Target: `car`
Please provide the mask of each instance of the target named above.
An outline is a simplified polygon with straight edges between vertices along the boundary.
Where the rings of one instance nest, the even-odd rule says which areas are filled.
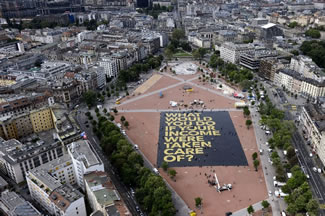
[[[268,193],[271,198],[272,195],[272,191],[269,191]]]
[[[259,151],[261,156],[262,154],[263,156],[263,149],[260,149]]]
[[[225,215],[227,216],[231,216],[232,214],[232,212],[226,212]]]
[[[306,178],[309,179],[310,179],[310,176],[307,174],[306,173]]]
[[[295,149],[295,153],[299,152],[298,151],[298,149]]]
[[[134,147],[134,149],[138,150],[139,149],[138,145],[135,144]]]
[[[268,162],[271,163],[272,166],[273,162],[271,159],[272,158],[268,158]]]
[[[318,173],[322,173],[322,170],[319,168],[317,169]]]
[[[90,125],[86,125],[87,129],[89,126]]]
[[[317,168],[315,167],[311,168],[313,169],[313,171],[317,173]]]
[[[313,154],[311,153],[308,155],[311,157],[313,157]]]
[[[139,212],[140,210],[140,209],[137,205],[136,207],[136,211]]]
[[[268,152],[272,152],[274,150],[270,148],[269,147]]]
[[[266,135],[270,135],[272,133],[268,130],[266,130],[265,133]]]
[[[265,145],[268,146],[270,144],[267,142],[265,142]]]

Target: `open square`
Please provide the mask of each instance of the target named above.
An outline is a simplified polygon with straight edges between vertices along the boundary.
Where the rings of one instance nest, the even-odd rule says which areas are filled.
[[[248,164],[237,134],[228,112],[224,111],[216,111],[214,112],[209,111],[205,112],[162,112],[160,119],[160,130],[158,147],[157,164],[160,167],[164,161],[167,162],[169,167],[203,166],[247,166]]]
[[[246,119],[241,110],[234,107],[235,102],[239,101],[224,92],[231,92],[224,86],[219,90],[216,85],[200,81],[198,74],[184,75],[177,75],[170,73],[156,73],[140,86],[141,93],[134,93],[122,99],[120,104],[116,106],[118,113],[114,114],[117,122],[123,115],[129,123],[126,133],[132,142],[137,145],[144,157],[159,170],[160,174],[185,202],[190,209],[196,209],[194,198],[201,197],[204,201],[204,211],[199,215],[210,216],[224,215],[228,211],[234,212],[268,198],[264,175],[260,167],[256,173],[253,163],[252,154],[258,151],[254,128],[248,129],[245,124]],[[163,156],[164,152],[158,153],[162,149],[160,140],[166,129],[161,124],[167,113],[178,113],[182,114],[199,113],[199,118],[212,117],[211,121],[206,118],[207,122],[215,122],[214,128],[202,130],[204,134],[202,139],[204,143],[203,154],[197,154],[195,156],[201,155],[206,161],[216,160],[219,164],[211,165],[192,164],[188,161],[180,165],[171,161],[168,165],[178,173],[174,181],[161,167],[158,158]],[[226,184],[232,184],[232,190],[220,193],[208,183],[213,180],[215,173],[221,185]],[[235,159],[226,157],[225,153],[236,154]],[[214,155],[213,146],[218,146],[219,154]],[[221,164],[223,157],[228,164]],[[191,87],[193,91],[188,91],[186,87]],[[209,136],[214,130],[215,136]],[[211,142],[211,148],[207,146],[209,141]],[[177,214],[177,216],[182,216],[185,214]],[[186,159],[190,157],[183,155]],[[200,149],[195,151],[200,153]],[[243,156],[238,153],[243,152]],[[156,79],[158,74],[160,78]],[[175,131],[180,129],[172,129]],[[218,141],[215,143],[210,141]]]

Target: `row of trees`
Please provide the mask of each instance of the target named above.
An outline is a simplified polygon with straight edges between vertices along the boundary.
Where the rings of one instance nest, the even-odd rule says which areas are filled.
[[[132,146],[122,135],[118,127],[98,112],[97,114],[98,120],[94,125],[94,131],[100,140],[100,144],[103,150],[112,163],[112,165],[116,168],[121,179],[125,184],[136,188],[135,196],[142,208],[144,210],[150,215],[163,215],[170,216],[175,215],[176,210],[172,202],[171,193],[167,188],[163,180],[160,176],[153,174],[150,169],[144,167],[142,156],[135,151]],[[125,118],[120,117],[126,125]],[[106,116],[113,117],[108,112]]]
[[[244,89],[245,89],[249,88],[252,84],[251,80],[253,79],[253,74],[250,70],[246,69],[240,69],[235,65],[231,63],[225,63],[217,54],[213,54],[210,59],[209,64],[214,69],[218,68],[221,73],[222,76],[227,80],[236,84],[240,84],[240,86]]]
[[[317,215],[318,209],[318,202],[312,199],[312,194],[308,185],[305,174],[303,173],[298,165],[298,160],[294,149],[292,145],[292,135],[295,129],[294,124],[290,121],[284,120],[284,112],[275,108],[275,107],[267,97],[264,103],[260,103],[260,112],[262,116],[260,120],[261,124],[267,125],[273,133],[273,137],[268,140],[271,149],[276,149],[275,148],[286,151],[286,160],[284,164],[276,151],[272,152],[271,157],[276,173],[276,179],[281,182],[286,182],[286,186],[282,187],[282,191],[290,195],[284,198],[288,205],[287,211],[291,214],[294,215],[307,212],[311,215]],[[291,172],[293,176],[287,180],[286,172]]]
[[[157,57],[153,56],[149,56],[149,58],[148,58],[141,63],[138,63],[133,65],[129,68],[125,70],[121,70],[119,74],[118,80],[123,83],[126,83],[134,81],[138,81],[140,76],[140,73],[145,73],[152,69],[156,68],[160,66],[164,56],[160,55]]]

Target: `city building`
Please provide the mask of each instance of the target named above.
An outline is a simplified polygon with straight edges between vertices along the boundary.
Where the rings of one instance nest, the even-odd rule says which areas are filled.
[[[25,179],[25,173],[30,170],[40,166],[43,164],[53,160],[55,160],[63,155],[62,143],[52,138],[55,131],[51,132],[45,132],[25,138],[25,141],[23,142],[13,139],[6,141],[2,139],[0,142],[0,167],[2,171],[8,175],[11,179],[17,183],[23,182]]]
[[[150,4],[149,0],[136,0],[136,5],[137,7],[142,8],[149,7],[150,5]]]
[[[295,94],[299,94],[304,97],[309,98],[316,99],[320,97],[324,97],[325,95],[325,82],[323,81],[319,82],[319,81],[301,76],[301,74],[293,70],[285,68],[284,68],[277,71],[274,76],[274,83],[279,86],[282,87]]]
[[[78,186],[82,188],[84,191],[84,175],[88,173],[88,172],[97,171],[104,171],[104,166],[101,160],[93,148],[89,144],[87,140],[81,140],[74,142],[68,146],[68,152],[72,159],[73,164],[76,177]]]
[[[260,64],[258,72],[257,72],[259,76],[269,80],[274,81],[274,76],[277,70],[278,70],[285,67],[286,63],[285,60],[281,60],[276,58],[271,57],[271,58],[260,59]]]
[[[283,32],[276,24],[272,23],[267,23],[269,24],[262,25],[260,29],[260,35],[259,35],[261,39],[266,40],[272,40],[274,37],[279,36],[283,36]]]
[[[247,53],[254,51],[254,46],[253,46],[250,44],[235,44],[231,42],[225,42],[227,43],[223,43],[220,48],[220,56],[225,62],[229,62],[235,64],[239,63],[240,57],[242,54]]]
[[[14,113],[15,114],[8,114],[11,112],[8,112],[0,118],[0,136],[6,139],[18,139],[35,132],[35,133],[48,130],[53,128],[53,124],[52,113],[50,106],[44,106],[37,109],[30,110],[26,109],[25,112],[19,113],[18,115]]]
[[[320,68],[314,63],[310,57],[299,55],[301,56],[295,56],[291,58],[290,67],[290,69],[294,70],[301,74],[303,76],[307,78],[314,79],[320,81],[324,78],[322,77],[321,76],[322,72]]]
[[[32,204],[25,200],[17,194],[15,192],[11,192],[7,190],[1,193],[0,202],[0,211],[1,215],[14,216],[42,216],[42,215]]]
[[[273,57],[277,56],[277,52],[263,48],[259,49],[255,49],[254,51],[248,53],[244,53],[240,56],[240,60],[239,64],[251,70],[256,71],[259,69],[261,60],[269,57]]]
[[[102,67],[103,67],[107,77],[117,77],[119,71],[118,67],[117,60],[112,58],[109,56],[103,56],[105,57],[101,57],[101,59],[99,61],[99,66]]]
[[[118,215],[122,216],[129,215],[130,213],[123,201],[121,199],[117,191],[112,183],[109,178],[107,173],[98,171],[88,173],[84,176],[86,192],[89,201],[92,209],[95,212],[101,212],[103,216]]]
[[[31,197],[52,215],[59,216],[87,216],[86,212],[84,198],[82,194],[77,190],[68,184],[61,184],[59,180],[50,175],[46,170],[40,169],[35,169],[30,171],[26,173],[26,178]]]
[[[307,105],[303,107],[301,114],[301,123],[303,127],[304,138],[307,139],[311,146],[314,153],[318,155],[324,166],[325,164],[325,114],[324,107],[319,105],[320,104],[307,104]]]

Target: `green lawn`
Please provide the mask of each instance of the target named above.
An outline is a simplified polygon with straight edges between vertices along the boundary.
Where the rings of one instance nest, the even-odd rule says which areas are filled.
[[[178,52],[174,54],[173,57],[192,57],[192,54],[184,52]]]

